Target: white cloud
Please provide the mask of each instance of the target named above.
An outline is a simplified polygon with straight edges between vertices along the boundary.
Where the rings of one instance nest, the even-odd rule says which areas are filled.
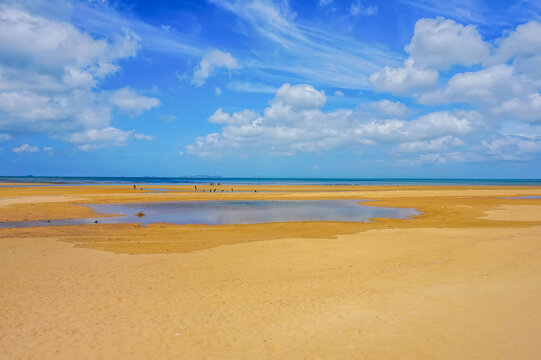
[[[271,102],[271,104],[282,104],[284,105],[302,109],[320,108],[326,103],[326,97],[323,90],[317,90],[311,85],[293,85],[286,83],[279,88],[276,92],[275,98]]]
[[[422,68],[441,69],[446,69],[454,65],[459,64],[469,66],[480,63],[487,59],[489,55],[489,46],[482,39],[476,27],[472,25],[465,26],[449,19],[439,17],[435,19],[429,18],[424,18],[417,21],[415,25],[414,34],[409,44],[405,48],[417,66]]]
[[[109,100],[112,104],[125,111],[133,114],[138,115],[145,111],[149,110],[160,105],[160,101],[158,99],[141,95],[139,94],[133,89],[129,87],[125,87],[120,89],[112,91],[109,96]]]
[[[76,144],[95,143],[113,143],[118,146],[119,145],[125,145],[125,143],[130,137],[134,133],[129,131],[128,132],[112,127],[107,127],[102,129],[90,129],[83,132],[75,133],[69,135],[68,141]]]
[[[0,130],[20,133],[29,132],[62,133],[88,127],[97,127],[106,126],[110,120],[110,112],[108,106],[104,106],[100,95],[84,90],[77,90],[59,94],[42,94],[30,91],[0,92]]]
[[[249,110],[244,110],[230,114],[219,109],[209,118],[210,122],[223,125],[221,131],[198,137],[193,144],[187,145],[184,152],[201,156],[222,155],[241,152],[254,154],[258,153],[290,155],[300,152],[321,152],[327,150],[341,148],[360,148],[366,146],[372,146],[428,141],[450,136],[442,140],[436,140],[431,146],[435,146],[442,141],[442,146],[449,147],[460,145],[458,138],[472,134],[484,128],[485,122],[481,115],[474,111],[443,111],[427,114],[408,121],[400,119],[388,119],[379,115],[345,109],[339,109],[327,112],[321,110],[325,101],[324,93],[308,85],[297,85],[283,84],[262,114]]]
[[[215,90],[215,94],[218,96],[222,95],[223,93],[222,89],[220,87],[216,87]]]
[[[391,67],[387,66],[369,76],[369,80],[375,90],[398,95],[411,95],[416,92],[429,90],[436,86],[439,76],[438,70],[446,69],[458,64],[468,66],[478,64],[488,59],[489,55],[489,45],[483,41],[477,29],[472,25],[465,26],[454,21],[439,17],[435,19],[424,18],[417,21],[415,25],[414,34],[409,44],[404,47],[411,56],[404,61],[403,67]]]
[[[87,151],[109,146],[114,146],[119,147],[127,145],[127,141],[131,139],[142,140],[153,140],[154,137],[147,135],[137,133],[133,130],[125,131],[112,127],[106,127],[102,129],[89,129],[82,132],[74,133],[69,134],[65,140],[69,142],[78,145],[79,150]]]
[[[139,37],[129,30],[111,35],[107,38],[95,38],[66,22],[28,13],[20,7],[0,5],[0,131],[7,133],[44,133],[59,139],[68,139],[71,133],[79,133],[89,130],[97,131],[108,127],[111,121],[111,110],[114,105],[136,115],[159,104],[159,100],[136,94],[136,90],[129,88],[101,92],[98,87],[105,77],[110,76],[119,70],[118,60],[135,56],[139,43]]]
[[[468,151],[465,152],[461,151],[453,151],[433,152],[429,151],[428,153],[420,153],[417,157],[411,158],[401,158],[399,162],[408,165],[412,165],[416,166],[423,165],[444,165],[448,163],[456,162],[463,163],[476,163],[484,161],[485,157],[481,156],[479,153]]]
[[[334,93],[335,96],[342,98],[344,97],[344,93],[341,91],[340,90],[336,90]]]
[[[12,152],[17,153],[23,153],[28,152],[30,153],[39,152],[40,150],[38,146],[32,146],[26,143],[25,143],[20,146],[12,149]]]
[[[439,17],[435,19],[421,19],[416,23],[414,34],[410,42],[405,48],[410,55],[404,62],[404,66],[396,68],[387,66],[368,77],[374,89],[398,95],[406,95],[417,97],[417,102],[426,105],[457,104],[466,104],[473,107],[495,121],[504,120],[517,120],[534,123],[541,121],[541,94],[541,39],[538,35],[541,31],[541,24],[533,21],[517,26],[515,30],[491,43],[483,41],[476,27],[469,25],[465,26],[454,21]],[[454,65],[468,66],[481,65],[479,69],[455,73],[441,89],[435,89],[439,75],[438,70],[448,69]]]
[[[332,3],[334,1],[332,0],[318,0],[318,5],[321,6],[326,6]]]
[[[425,69],[417,67],[413,59],[409,58],[404,61],[404,66],[396,68],[386,66],[381,70],[369,76],[369,80],[376,91],[382,91],[398,95],[407,95],[413,92],[433,88],[437,83],[439,75],[437,71],[430,69]]]
[[[533,21],[517,26],[516,29],[505,36],[496,40],[497,47],[493,56],[486,61],[487,65],[491,65],[510,62],[517,71],[524,74],[529,78],[537,81],[539,87],[541,80],[541,39],[539,35],[541,32],[541,23]]]
[[[214,49],[214,50],[209,51],[203,56],[198,67],[194,72],[192,80],[192,83],[197,86],[202,86],[206,81],[208,77],[212,75],[216,68],[236,69],[240,67],[237,60],[229,53]]]
[[[9,134],[5,133],[0,133],[0,141],[6,141],[11,139],[13,137]]]
[[[67,23],[58,21],[52,21],[40,16],[35,16],[16,8],[5,5],[0,5],[0,57],[3,90],[19,90],[17,87],[19,74],[25,80],[24,87],[34,90],[49,90],[71,88],[87,87],[95,85],[96,79],[109,75],[119,69],[115,62],[119,59],[134,56],[138,45],[138,39],[133,33],[125,32],[122,36],[117,35],[112,43],[103,39],[96,40]]]
[[[363,6],[363,5],[360,0],[351,3],[349,8],[349,12],[351,16],[356,16],[360,14],[363,15],[376,15],[378,11],[378,7],[376,6],[366,6],[368,7]]]
[[[518,25],[515,30],[499,40],[497,48],[494,55],[489,61],[493,63],[503,63],[516,57],[522,57],[535,56],[541,54],[541,39],[539,35],[541,32],[541,24],[535,21],[531,21],[526,24]]]
[[[406,116],[412,112],[402,103],[390,101],[386,99],[382,99],[382,100],[375,102],[368,103],[363,105],[364,108],[369,109],[375,111],[384,117],[398,118],[402,118]]]
[[[424,141],[420,141],[408,142],[399,144],[398,149],[402,152],[440,152],[445,150],[449,147],[453,147],[465,145],[463,141],[455,137],[451,136],[444,136],[439,138]]]
[[[446,164],[447,160],[445,156],[441,154],[420,154],[418,158],[414,160],[414,163],[418,165],[423,164]]]
[[[514,74],[514,69],[510,66],[503,64],[494,66],[479,71],[473,72],[458,73],[451,78],[444,89],[424,94],[419,98],[419,102],[425,104],[435,104],[461,102],[475,104],[500,104],[508,99],[518,97],[528,96],[534,89],[533,85],[525,76]]]
[[[535,135],[523,135],[521,136],[503,136],[492,139],[482,141],[482,144],[490,156],[498,159],[510,161],[520,161],[529,160],[530,156],[537,153],[541,153],[541,136]]]
[[[538,89],[541,83],[541,51],[538,55],[514,57],[513,65],[517,72],[521,73],[525,75],[530,79],[535,81]]]
[[[500,105],[492,109],[491,112],[497,116],[509,119],[515,119],[530,122],[541,122],[541,95],[538,93],[534,93],[527,96],[524,96],[512,98],[504,102]]]
[[[461,25],[449,19],[420,19],[415,26],[415,31],[411,41],[405,48],[410,54],[403,67],[397,68],[386,67],[368,77],[375,89],[399,95],[411,95],[418,96],[417,102],[425,105],[456,104],[462,103],[475,106],[489,118],[496,120],[504,119],[531,122],[541,121],[541,97],[539,93],[541,86],[541,39],[538,35],[541,30],[541,24],[532,21],[519,26],[513,31],[491,44],[483,40],[475,27]],[[430,90],[436,83],[438,76],[437,70],[446,69],[457,64],[468,66],[480,64],[484,66],[481,70],[460,72],[452,76],[442,89]],[[489,51],[492,46],[495,50],[492,56]]]
[[[447,135],[455,135],[457,136],[470,134],[478,130],[484,129],[485,125],[485,120],[482,114],[476,111],[456,110],[451,111],[442,111],[430,113],[422,116],[414,120],[409,122],[411,130],[411,139],[420,138],[434,138]]]
[[[425,92],[418,97],[418,102],[427,105],[452,104],[466,104],[476,107],[493,121],[508,120],[523,121],[532,123],[541,122],[541,96],[539,92],[541,88],[541,38],[538,36],[541,30],[541,24],[532,21],[519,26],[501,38],[494,41],[493,45],[482,41],[476,29],[440,19],[423,19],[417,22],[414,38],[406,48],[418,64],[427,67],[443,69],[455,64],[460,64],[468,66],[480,63],[484,66],[480,70],[460,72],[452,76],[442,89]],[[495,144],[509,143],[510,139],[498,139]],[[493,55],[487,55],[490,47],[494,48]],[[422,37],[416,38],[422,33]]]
[[[233,113],[233,115],[223,112],[221,108],[220,108],[209,118],[209,122],[219,124],[239,125],[252,123],[254,121],[258,119],[258,114],[250,110],[246,110],[239,112]]]
[[[537,125],[533,123],[528,123],[512,121],[503,121],[500,125],[498,129],[498,134],[505,136],[515,136],[524,137],[533,136],[537,136],[541,137],[541,124]]]
[[[395,143],[421,141],[439,138],[445,136],[465,136],[485,128],[485,121],[482,115],[475,111],[453,110],[455,111],[442,111],[430,113],[419,117],[410,121],[399,120],[395,119],[389,120],[380,120],[378,119],[362,122],[353,129],[354,133],[367,141],[374,143]]]

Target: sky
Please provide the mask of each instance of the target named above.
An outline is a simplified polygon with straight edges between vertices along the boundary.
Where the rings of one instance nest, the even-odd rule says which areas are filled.
[[[83,176],[168,176],[217,175],[231,177],[325,177],[329,178],[406,177],[453,178],[541,178],[541,0],[417,0],[206,0],[164,1],[50,0],[0,0],[0,175]]]

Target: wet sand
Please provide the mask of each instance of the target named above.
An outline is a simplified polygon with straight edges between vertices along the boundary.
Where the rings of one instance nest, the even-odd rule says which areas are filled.
[[[455,359],[459,358],[508,359],[538,359],[541,353],[538,337],[541,328],[541,199],[504,199],[513,196],[541,195],[540,187],[394,186],[257,186],[253,194],[254,186],[234,186],[235,192],[147,192],[125,186],[0,187],[0,221],[42,220],[100,216],[80,204],[189,200],[368,199],[372,205],[416,208],[423,213],[412,220],[376,219],[370,223],[310,222],[212,226],[154,224],[144,227],[137,224],[100,224],[0,230],[0,358],[116,359],[120,358],[231,359]],[[172,189],[193,190],[192,186],[167,186]]]

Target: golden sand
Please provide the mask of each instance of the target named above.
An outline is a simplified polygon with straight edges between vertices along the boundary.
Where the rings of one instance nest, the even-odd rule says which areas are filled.
[[[134,224],[105,224],[0,230],[0,358],[71,359],[164,359],[538,359],[541,355],[541,299],[541,199],[505,199],[512,196],[541,195],[540,187],[477,187],[365,186],[333,187],[257,186],[258,192],[210,193],[181,192],[155,193],[122,186],[0,187],[0,221],[40,220],[100,216],[82,205],[90,203],[195,200],[268,199],[367,199],[374,205],[416,208],[424,213],[412,220],[378,219],[370,223],[310,222],[215,226],[154,224],[144,227]],[[254,186],[235,186],[235,190],[251,191]],[[190,186],[170,186],[174,189],[193,190]]]

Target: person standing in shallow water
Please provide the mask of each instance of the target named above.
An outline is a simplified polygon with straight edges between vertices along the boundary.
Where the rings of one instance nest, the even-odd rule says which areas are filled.
[[[197,186],[195,184],[194,189],[195,187],[195,191],[197,191]]]
[[[133,188],[136,189],[136,185],[133,185]]]

